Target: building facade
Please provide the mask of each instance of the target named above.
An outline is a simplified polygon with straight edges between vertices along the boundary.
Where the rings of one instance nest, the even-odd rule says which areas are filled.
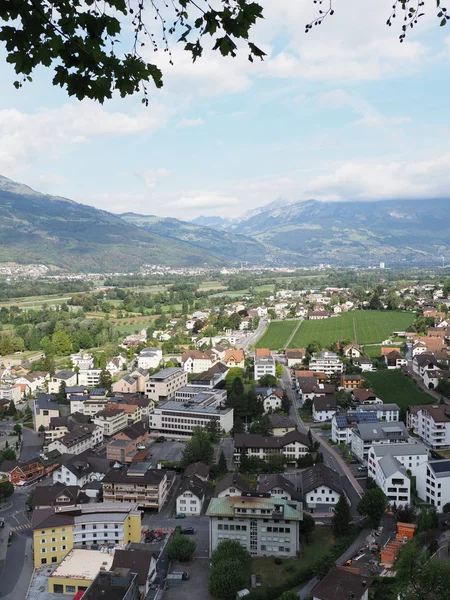
[[[170,367],[155,374],[150,377],[146,384],[146,397],[156,403],[158,403],[169,399],[173,396],[177,390],[187,385],[188,377],[187,373],[180,368]]]

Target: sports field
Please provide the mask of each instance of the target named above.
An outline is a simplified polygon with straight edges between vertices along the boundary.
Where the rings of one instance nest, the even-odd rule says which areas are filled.
[[[287,321],[274,321],[269,324],[265,332],[256,344],[256,347],[261,348],[268,348],[272,350],[282,349],[289,339],[290,336],[297,326],[299,322],[298,320],[289,320]]]
[[[406,408],[411,405],[430,404],[437,401],[433,397],[424,391],[409,377],[405,375],[399,370],[385,370],[376,372],[363,374],[364,380],[385,403],[395,403],[401,408]]]
[[[317,321],[304,320],[289,346],[294,347],[305,347],[312,341],[319,341],[325,348],[336,341],[349,340],[354,341],[360,344],[378,344],[389,337],[393,331],[405,330],[414,321],[414,314],[395,311],[367,311],[358,310],[346,312],[339,316]]]

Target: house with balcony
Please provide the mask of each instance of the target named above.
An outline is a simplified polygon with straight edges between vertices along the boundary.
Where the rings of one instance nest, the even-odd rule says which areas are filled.
[[[158,372],[149,377],[148,381],[146,383],[146,397],[156,403],[162,402],[169,399],[174,396],[177,390],[187,385],[188,377],[187,372],[180,368],[174,367],[169,367]]]
[[[410,471],[412,475],[418,479],[424,476],[428,462],[429,450],[421,443],[418,442],[414,443],[385,445],[387,444],[372,446],[369,450],[367,464],[369,476],[376,480],[377,468],[377,463],[386,456],[392,456],[408,471]]]
[[[399,369],[407,365],[407,359],[401,355],[398,350],[393,350],[384,355],[385,364],[388,370]]]
[[[450,448],[450,407],[445,404],[441,405],[429,405],[413,406],[409,407],[407,421],[408,427],[412,429],[417,436],[423,441],[426,446],[434,450]]]
[[[132,464],[128,467],[113,468],[108,471],[102,481],[103,496],[105,502],[138,504],[138,507],[152,509],[159,511],[165,503],[170,486],[171,480],[168,479],[166,470],[160,469],[152,469],[150,462],[141,462]]]
[[[218,482],[215,489],[214,496],[221,498],[229,496],[240,496],[251,492],[249,483],[238,473],[230,472]]]
[[[93,422],[103,429],[103,436],[110,437],[117,433],[128,425],[127,415],[123,410],[116,408],[105,408],[93,417]]]
[[[312,403],[312,415],[314,422],[326,422],[331,420],[334,414],[338,411],[338,407],[337,402],[335,397],[331,396],[315,396]]]
[[[76,455],[99,446],[103,441],[103,428],[97,425],[88,423],[90,424],[80,424],[75,427],[71,431],[49,443],[48,446],[48,453],[56,450],[62,454],[69,454]]]
[[[48,383],[48,390],[49,394],[57,394],[60,390],[62,382],[67,387],[69,387],[77,385],[77,375],[75,371],[69,370],[62,370],[57,373],[53,375]]]
[[[352,429],[351,450],[354,456],[364,464],[367,460],[369,451],[371,446],[379,444],[393,444],[406,443],[410,441],[408,432],[403,422],[397,422],[395,423],[360,423]]]
[[[450,460],[446,459],[442,460],[432,460],[428,462],[426,472],[415,480],[419,497],[429,504],[435,506],[438,512],[443,512],[443,507],[450,502]]]
[[[263,356],[255,356],[254,363],[254,379],[257,381],[265,375],[269,375],[276,376],[276,367],[275,358],[271,356],[261,355]]]
[[[309,369],[314,372],[324,372],[329,377],[335,374],[340,374],[344,371],[343,363],[336,353],[324,349],[321,353],[313,353],[309,363]]]

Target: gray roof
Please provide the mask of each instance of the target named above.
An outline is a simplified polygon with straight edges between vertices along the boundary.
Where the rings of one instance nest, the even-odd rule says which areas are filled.
[[[177,373],[183,372],[182,368],[176,367],[170,367],[165,369],[164,369],[150,376],[150,380],[163,380],[167,378],[172,376]]]
[[[108,471],[103,479],[103,483],[129,483],[152,484],[159,485],[166,475],[167,470],[158,469],[160,470],[148,468],[144,471],[144,469],[140,472],[134,472],[132,466],[128,469],[124,468],[113,468]],[[144,466],[144,463],[139,463],[140,466]]]
[[[326,486],[340,494],[342,493],[342,488],[340,476],[338,473],[327,466],[323,464],[318,464],[305,469],[302,473],[302,489],[304,494],[321,486]]]
[[[374,424],[370,423],[364,424],[365,423],[359,424],[352,430],[358,433],[360,438],[365,441],[385,439],[403,439],[408,440],[408,432],[403,422],[385,422]]]
[[[406,469],[394,456],[390,455],[386,455],[380,459],[379,464],[382,470],[385,477],[387,478],[400,471],[406,476]]]
[[[347,600],[350,598],[357,600],[362,600],[373,580],[372,578],[363,576],[334,566],[321,581],[317,585],[313,590],[313,597],[319,600]]]
[[[270,424],[272,428],[285,428],[296,427],[296,425],[290,417],[286,415],[282,415],[278,413],[274,413],[269,415]]]
[[[360,411],[400,411],[400,409],[398,405],[394,403],[388,403],[384,404],[380,403],[375,403],[377,404],[361,405],[359,406],[357,410]]]
[[[35,405],[37,409],[42,410],[44,409],[57,410],[59,411],[59,404],[55,400],[55,394],[38,394],[35,400]]]
[[[113,462],[105,458],[102,458],[95,455],[89,450],[88,450],[77,455],[65,454],[60,457],[59,462],[63,465],[77,477],[80,477],[92,473],[98,473],[105,474],[110,469]]]
[[[74,376],[75,374],[75,372],[70,370],[62,370],[60,371],[54,375],[55,378],[63,380],[67,380]]]
[[[255,448],[280,449],[294,442],[298,442],[309,448],[309,441],[307,435],[296,430],[285,434],[286,435],[272,437],[259,434],[235,434],[234,438],[235,440],[235,448]]]
[[[337,402],[335,397],[331,396],[315,396],[313,400],[313,404],[315,411],[322,411],[337,410]]]
[[[201,462],[197,462],[191,464],[187,466],[183,474],[183,477],[190,477],[194,475],[206,480],[209,476],[210,468],[207,464]]]
[[[429,461],[428,466],[434,473],[435,477],[439,478],[444,477],[450,477],[450,460],[435,460],[433,461]]]
[[[259,483],[258,488],[258,492],[263,493],[269,493],[274,488],[280,488],[289,493],[292,499],[299,500],[301,499],[301,495],[291,481],[286,478],[280,474],[261,474]]]
[[[216,485],[215,492],[216,497],[220,492],[225,490],[229,487],[234,487],[238,489],[242,492],[246,493],[250,492],[250,487],[248,483],[240,474],[236,473],[229,473]]]
[[[177,496],[181,496],[184,492],[189,491],[197,497],[197,498],[202,499],[205,493],[206,483],[201,479],[195,475],[184,478],[181,483],[179,487],[177,492]]]
[[[428,456],[428,451],[423,443],[405,443],[403,444],[394,444],[392,445],[388,444],[374,445],[373,447],[376,457],[383,457],[388,455],[395,456],[421,455]]]

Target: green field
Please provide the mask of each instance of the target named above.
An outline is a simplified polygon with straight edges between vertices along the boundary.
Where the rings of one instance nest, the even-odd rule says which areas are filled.
[[[364,352],[368,357],[372,358],[376,358],[381,356],[381,345],[370,345],[362,347],[364,348]],[[401,345],[397,346],[393,345],[388,347],[393,349],[394,350],[401,350]]]
[[[274,321],[269,324],[264,334],[257,342],[256,347],[261,348],[269,348],[272,350],[280,349],[284,347],[292,333],[298,324],[298,320],[291,320],[287,321]]]
[[[393,331],[405,330],[414,321],[414,314],[395,311],[365,311],[358,310],[345,313],[340,316],[317,321],[304,320],[290,345],[292,347],[305,347],[312,341],[320,341],[325,348],[336,341],[347,340],[355,341],[361,344],[380,343],[391,335]]]
[[[399,370],[388,370],[371,373],[364,373],[364,380],[385,403],[395,403],[401,408],[406,408],[411,405],[415,405],[428,404],[436,402],[434,398],[419,388],[415,382],[410,377],[405,375]]]

